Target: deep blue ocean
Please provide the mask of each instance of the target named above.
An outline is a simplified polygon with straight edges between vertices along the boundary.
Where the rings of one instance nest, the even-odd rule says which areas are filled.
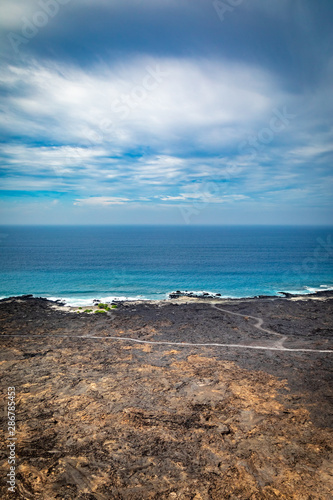
[[[168,226],[107,226],[17,227],[1,226],[0,231],[0,298],[24,294],[61,299],[72,305],[87,305],[94,299],[107,300],[128,298],[165,299],[170,292],[178,290],[218,292],[225,297],[246,297],[266,294],[277,295],[279,291],[305,293],[333,288],[333,228],[295,227],[211,227],[189,226],[184,227]]]

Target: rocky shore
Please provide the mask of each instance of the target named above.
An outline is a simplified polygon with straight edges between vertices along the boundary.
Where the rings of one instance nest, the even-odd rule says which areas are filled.
[[[221,298],[221,293],[199,292],[190,291],[186,290],[184,291],[176,290],[178,291],[171,292],[168,297],[170,299],[178,299],[183,297],[199,299],[212,300]],[[333,291],[322,290],[315,293],[299,295],[283,291],[277,292],[282,296],[286,298],[296,298],[305,297],[309,298],[330,297],[333,295]],[[253,298],[255,299],[259,298],[264,299],[273,298],[277,298],[277,296],[259,295],[253,297],[248,297],[246,300]],[[228,300],[233,300],[232,298]]]
[[[178,296],[162,302],[118,302],[117,307],[100,309],[97,304],[88,312],[46,300],[27,296],[0,300],[2,402],[1,411],[0,497],[4,499],[135,499],[221,500],[226,499],[331,499],[333,495],[332,457],[333,403],[332,371],[333,347],[332,327],[333,293],[325,292],[311,296],[271,297],[234,300],[203,296],[199,297],[187,296],[177,291]],[[9,469],[7,395],[7,387],[15,387],[16,399],[15,494],[8,491],[7,476]]]

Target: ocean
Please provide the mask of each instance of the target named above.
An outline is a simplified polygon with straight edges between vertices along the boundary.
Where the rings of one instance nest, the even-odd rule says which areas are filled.
[[[25,294],[63,300],[70,305],[82,306],[91,304],[93,299],[108,301],[115,299],[166,299],[169,293],[177,290],[184,291],[219,293],[223,297],[251,297],[259,295],[277,295],[280,291],[305,294],[320,290],[333,289],[333,227],[300,227],[226,226],[218,227],[184,226],[61,226],[35,227],[1,226],[0,231],[0,298]]]

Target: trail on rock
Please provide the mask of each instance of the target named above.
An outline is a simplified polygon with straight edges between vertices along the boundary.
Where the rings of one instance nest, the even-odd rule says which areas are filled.
[[[83,336],[77,335],[56,335],[51,337],[53,338],[89,339],[108,340],[124,341],[143,344],[158,345],[166,345],[182,347],[211,347],[237,348],[242,349],[267,350],[274,351],[297,352],[329,353],[333,353],[333,350],[303,349],[297,349],[274,346],[252,346],[240,344],[203,343],[174,342],[164,341],[152,341],[137,339],[129,337],[107,336],[97,336],[87,335]],[[46,334],[5,334],[0,336],[1,337],[20,337],[18,338],[27,337],[50,337],[50,335]]]
[[[219,307],[214,304],[210,304],[212,308],[224,313],[240,317],[244,319],[254,319],[256,323],[250,326],[262,332],[279,338],[275,341],[271,341],[271,345],[257,345],[235,344],[229,344],[213,342],[202,343],[184,342],[164,341],[140,339],[129,337],[88,335],[72,335],[68,334],[64,335],[53,335],[52,338],[84,339],[109,340],[119,341],[143,344],[156,345],[165,345],[183,347],[215,347],[235,349],[245,349],[302,353],[300,352],[323,353],[333,353],[332,349],[289,348],[283,345],[288,338],[288,336],[263,327],[264,321],[262,318],[242,313],[232,311]],[[50,337],[50,334],[29,334],[0,334],[0,337]]]
[[[291,350],[284,347],[284,341],[288,338],[287,336],[274,331],[269,329],[262,328],[264,321],[262,318],[256,317],[249,315],[245,315],[241,313],[236,313],[226,309],[220,308],[213,304],[211,304],[213,308],[226,313],[242,317],[243,318],[250,318],[256,320],[256,324],[252,327],[256,328],[261,331],[280,337],[280,340],[274,342],[273,347],[280,349],[278,350],[285,350],[283,349]]]

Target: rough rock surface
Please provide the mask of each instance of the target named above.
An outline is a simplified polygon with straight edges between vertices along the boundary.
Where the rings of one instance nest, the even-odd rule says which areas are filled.
[[[203,302],[176,305],[168,302],[159,304],[123,303],[111,314],[78,314],[57,309],[48,301],[26,297],[0,302],[1,381],[2,391],[1,417],[2,445],[0,460],[0,497],[4,499],[156,499],[212,500],[231,499],[329,499],[333,498],[332,435],[333,420],[332,353],[272,351],[200,346],[141,344],[104,338],[112,336],[152,341],[257,345],[271,346],[277,340],[272,335],[258,330],[249,316],[261,317],[266,328],[287,336],[284,347],[332,350],[332,299],[320,300],[261,299],[238,301],[221,301],[221,307],[242,314],[237,316],[222,312]],[[5,480],[8,469],[6,394],[8,386],[15,386],[17,395],[16,494],[8,493]]]

